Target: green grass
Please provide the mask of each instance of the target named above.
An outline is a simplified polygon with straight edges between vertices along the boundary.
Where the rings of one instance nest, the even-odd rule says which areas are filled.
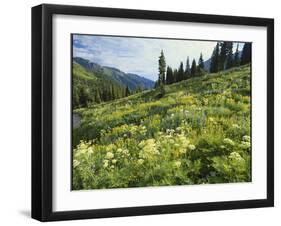
[[[81,79],[90,80],[97,80],[97,79],[94,75],[94,74],[89,72],[83,68],[83,67],[78,64],[74,62],[73,63],[73,73],[74,77]]]
[[[73,131],[73,185],[74,189],[87,189],[128,187],[215,183],[246,182],[251,181],[250,130],[250,66],[243,66],[220,73],[214,74],[208,74],[170,85],[165,86],[165,95],[159,99],[159,90],[147,91],[113,101],[75,110],[81,117],[81,125]]]

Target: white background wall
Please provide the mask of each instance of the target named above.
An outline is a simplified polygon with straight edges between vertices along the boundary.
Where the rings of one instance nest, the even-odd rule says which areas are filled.
[[[31,118],[30,114],[31,102],[31,53],[31,12],[30,7],[44,2],[35,0],[19,1],[1,1],[0,21],[1,25],[0,46],[0,135],[0,224],[5,226],[14,225],[38,225],[38,222],[30,218],[31,162]],[[61,222],[51,223],[57,225],[123,225],[173,225],[177,224],[194,225],[236,225],[275,225],[280,224],[281,202],[280,192],[281,188],[280,166],[277,161],[281,156],[279,151],[281,147],[280,138],[280,117],[281,109],[278,103],[281,96],[281,89],[277,90],[277,85],[275,85],[276,89],[275,96],[275,141],[275,169],[276,195],[275,208],[268,208],[194,213],[161,215],[105,219]],[[275,84],[280,84],[281,67],[278,63],[281,59],[280,53],[281,49],[281,20],[280,7],[277,0],[257,1],[236,0],[231,2],[223,0],[202,0],[194,1],[183,0],[159,1],[145,0],[138,1],[126,0],[98,0],[94,1],[86,0],[48,1],[44,3],[69,4],[78,5],[143,9],[171,11],[178,11],[196,13],[223,14],[242,16],[267,17],[275,18]]]

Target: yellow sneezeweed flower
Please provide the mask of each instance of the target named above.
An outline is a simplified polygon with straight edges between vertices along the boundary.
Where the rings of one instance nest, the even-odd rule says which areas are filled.
[[[88,154],[92,154],[93,152],[93,148],[91,147],[90,146],[87,150]]]
[[[109,164],[108,160],[103,160],[103,167],[106,168],[107,168]]]
[[[229,159],[233,161],[237,161],[240,162],[245,161],[241,156],[239,153],[235,152],[231,152],[229,156]]]
[[[175,167],[178,168],[181,166],[181,162],[179,161],[175,161],[174,164]]]
[[[78,160],[74,159],[73,162],[73,167],[75,168],[80,165],[80,162]]]
[[[188,151],[186,149],[182,149],[182,148],[178,151],[182,154],[184,154]]]
[[[122,153],[124,151],[120,148],[118,148],[117,151],[118,153]]]
[[[224,143],[229,145],[234,146],[235,145],[234,141],[233,141],[229,138],[225,138],[223,141]]]
[[[250,142],[250,138],[251,140],[250,136],[246,135],[244,135],[242,139],[247,142]]]
[[[78,148],[81,149],[86,149],[87,147],[87,145],[83,142],[80,143]]]
[[[144,163],[144,160],[142,159],[138,159],[137,162],[140,166],[141,165]]]
[[[110,144],[106,147],[106,151],[112,151],[115,147],[115,145],[114,144]]]
[[[232,127],[235,129],[239,129],[241,127],[237,124],[232,124]]]
[[[251,143],[246,141],[242,141],[240,147],[244,149],[247,149],[251,147]]]
[[[192,144],[188,145],[188,148],[191,150],[195,150],[196,148],[196,146]]]
[[[139,151],[139,156],[142,158],[148,159],[149,158],[153,158],[154,155],[156,155],[160,154],[159,150],[157,149],[157,145],[154,138],[153,140],[152,138],[150,139],[144,140],[140,142],[138,146],[141,148],[140,153]]]
[[[76,154],[77,156],[82,155],[84,155],[87,151],[87,149],[85,148],[81,148],[79,147],[76,152]]]
[[[181,127],[177,127],[176,130],[176,132],[179,132],[177,133],[181,132],[182,128]]]
[[[114,158],[114,154],[111,152],[107,152],[105,157],[106,159],[110,159]]]
[[[190,143],[190,141],[182,134],[181,134],[178,136],[181,143],[181,147],[183,148],[187,148]]]
[[[123,154],[128,155],[129,155],[129,150],[127,149],[123,149],[122,152]]]

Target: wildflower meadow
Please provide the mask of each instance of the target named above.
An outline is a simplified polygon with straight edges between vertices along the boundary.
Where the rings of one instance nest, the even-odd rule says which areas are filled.
[[[251,94],[250,81],[251,77],[250,64],[242,66],[234,67],[228,70],[215,73],[208,73],[172,84],[166,85],[161,89],[157,88],[143,91],[117,99],[99,103],[94,103],[85,107],[75,108],[74,113],[81,118],[80,125],[73,129],[73,173],[72,184],[74,190],[155,186],[207,184],[222,183],[251,182]]]

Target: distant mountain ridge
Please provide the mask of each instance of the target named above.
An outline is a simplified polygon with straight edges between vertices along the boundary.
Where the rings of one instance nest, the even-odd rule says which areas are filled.
[[[154,86],[155,82],[146,78],[143,77],[136,74],[128,73],[126,73],[117,68],[105,66],[102,66],[96,63],[90,61],[86,59],[79,57],[75,57],[74,56],[73,61],[77,63],[83,67],[87,70],[92,72],[97,75],[103,76],[103,79],[112,81],[120,85],[125,87],[128,86],[128,88],[132,91],[136,90],[136,89],[141,87],[143,89],[152,89]]]

